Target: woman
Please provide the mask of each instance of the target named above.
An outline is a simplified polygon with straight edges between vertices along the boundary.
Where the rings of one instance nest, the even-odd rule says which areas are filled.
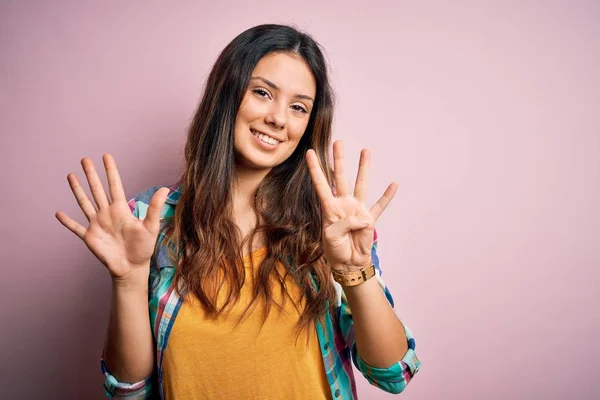
[[[308,35],[286,26],[261,24],[242,33],[225,48],[214,65],[187,138],[184,171],[178,183],[167,188],[153,187],[127,202],[114,159],[108,154],[103,156],[111,198],[109,202],[92,162],[84,157],[82,165],[96,205],[89,200],[74,173],[67,176],[71,188],[89,223],[87,230],[60,211],[57,220],[80,237],[109,271],[112,279],[111,310],[102,363],[108,397],[202,399],[326,399],[353,399],[357,398],[350,357],[370,383],[393,393],[401,392],[420,365],[414,353],[414,339],[394,313],[392,297],[380,278],[374,224],[396,192],[394,183],[370,210],[364,206],[370,153],[363,149],[353,194],[347,182],[342,144],[333,144],[334,169],[328,164],[334,101],[325,61],[318,44]]]

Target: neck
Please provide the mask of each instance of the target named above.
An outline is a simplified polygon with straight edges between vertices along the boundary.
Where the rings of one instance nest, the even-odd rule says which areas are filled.
[[[258,187],[266,175],[268,174],[269,170],[257,170],[253,169],[237,168],[233,191],[233,207],[234,219],[236,224],[240,230],[242,242],[246,240],[256,225],[256,220],[257,216],[253,208],[253,200]],[[245,255],[255,250],[264,244],[264,239],[261,233],[253,239],[253,243],[249,244],[250,249],[244,247],[243,251]]]
[[[252,207],[253,199],[258,187],[270,170],[262,170],[246,168],[241,168],[238,166],[235,173],[233,204],[235,213],[242,212]]]

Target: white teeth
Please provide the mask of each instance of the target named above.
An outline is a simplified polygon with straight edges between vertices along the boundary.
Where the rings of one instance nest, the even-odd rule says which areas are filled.
[[[278,143],[279,141],[275,139],[261,133],[258,133],[254,131],[251,132],[262,141],[268,144],[274,145]]]

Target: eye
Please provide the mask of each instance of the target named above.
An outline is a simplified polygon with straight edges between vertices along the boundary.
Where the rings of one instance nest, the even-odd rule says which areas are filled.
[[[270,94],[266,89],[262,88],[254,88],[256,89],[252,89],[252,92],[258,96],[262,98],[266,98],[269,99],[271,98]]]
[[[307,109],[303,106],[298,104],[295,104],[291,106],[294,111],[297,111],[306,114],[308,113]]]

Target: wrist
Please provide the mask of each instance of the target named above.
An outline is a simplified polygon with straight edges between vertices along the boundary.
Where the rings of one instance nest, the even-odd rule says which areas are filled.
[[[333,277],[335,281],[344,287],[351,287],[360,285],[364,283],[369,280],[376,275],[375,267],[373,263],[371,262],[365,266],[358,269],[351,270],[347,270],[343,272],[337,269],[332,270]]]
[[[370,267],[373,263],[371,258],[369,258],[369,260],[363,264],[362,265],[342,264],[333,264],[331,267],[333,271],[339,273],[343,274],[356,272]]]
[[[332,270],[343,274],[350,272],[354,272],[359,271],[362,269],[369,268],[373,263],[373,261],[370,256],[369,259],[364,263],[360,264],[356,264],[356,265],[348,263],[344,264],[332,264],[331,267]]]
[[[124,276],[116,277],[112,276],[112,289],[122,292],[146,292],[147,294],[148,289],[149,267],[140,267],[136,268]]]
[[[368,299],[372,297],[374,293],[378,292],[383,293],[379,284],[376,279],[369,279],[358,285],[350,286],[343,286],[344,293],[346,294],[348,301],[356,306],[356,303],[362,299]]]

